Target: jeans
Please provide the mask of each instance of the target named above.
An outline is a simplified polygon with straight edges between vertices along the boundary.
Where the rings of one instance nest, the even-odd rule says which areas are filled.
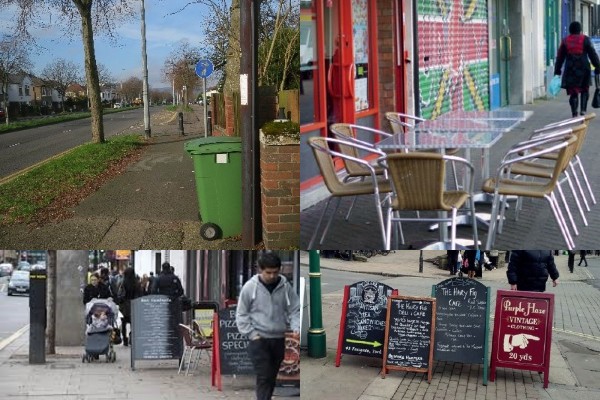
[[[276,380],[280,365],[284,358],[285,346],[285,338],[261,338],[256,340],[251,340],[248,347],[249,356],[253,363],[257,377],[256,378],[256,392],[257,400],[270,400],[272,396],[276,382]]]

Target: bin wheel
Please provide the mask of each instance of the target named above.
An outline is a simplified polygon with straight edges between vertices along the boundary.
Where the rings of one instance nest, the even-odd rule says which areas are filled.
[[[217,225],[213,223],[206,223],[201,226],[200,231],[200,235],[203,239],[208,240],[215,240],[221,238],[222,233],[221,228]]]

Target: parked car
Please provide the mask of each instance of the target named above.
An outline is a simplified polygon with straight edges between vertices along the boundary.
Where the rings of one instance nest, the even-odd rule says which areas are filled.
[[[115,103],[113,107],[114,108],[116,109],[121,108],[121,103]]]
[[[1,264],[0,265],[0,277],[6,276],[10,276],[12,274],[13,270],[13,265],[10,263],[3,263]]]
[[[0,108],[0,119],[4,120],[6,116],[5,113],[4,109]]]
[[[20,271],[29,271],[31,270],[31,266],[29,262],[25,261],[20,261],[18,264],[16,269]]]
[[[14,271],[9,281],[7,294],[10,296],[14,294],[29,294],[30,288],[29,275],[29,271],[18,270]]]

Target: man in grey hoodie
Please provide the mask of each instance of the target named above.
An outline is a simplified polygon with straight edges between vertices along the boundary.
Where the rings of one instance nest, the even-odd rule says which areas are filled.
[[[239,296],[236,315],[236,320],[239,331],[250,339],[248,350],[249,355],[254,365],[257,377],[256,384],[256,390],[257,400],[271,400],[280,365],[284,357],[285,347],[285,332],[291,330],[295,335],[299,334],[299,323],[300,311],[299,298],[285,277],[279,275],[281,267],[281,261],[275,253],[265,253],[258,261],[259,273],[244,284]]]

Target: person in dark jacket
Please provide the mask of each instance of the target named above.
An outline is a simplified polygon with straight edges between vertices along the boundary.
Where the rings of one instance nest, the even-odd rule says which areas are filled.
[[[161,294],[166,295],[172,298],[178,298],[184,294],[183,288],[180,280],[174,273],[173,275],[171,267],[168,262],[164,262],[161,267],[162,271],[160,275],[156,278],[154,280],[152,288],[152,294]]]
[[[573,274],[574,270],[575,252],[571,250],[568,250],[568,267],[571,274],[572,272]]]
[[[90,283],[84,288],[83,299],[83,303],[86,304],[93,298],[99,298],[106,299],[112,296],[108,287],[108,286],[101,282],[97,274],[93,274],[90,278]]]
[[[121,329],[124,347],[129,345],[129,335],[127,335],[127,325],[131,323],[131,301],[136,298],[142,296],[140,285],[135,275],[134,269],[128,266],[123,273],[123,278],[119,285],[118,291],[120,299],[119,308],[123,316],[121,320],[122,322]]]
[[[578,266],[581,266],[582,261],[583,262],[585,263],[585,267],[588,267],[588,264],[586,258],[586,250],[580,250],[580,259],[578,263]]]
[[[589,97],[589,87],[591,83],[591,73],[590,62],[593,64],[596,74],[600,74],[600,60],[595,50],[589,37],[582,34],[582,25],[577,21],[573,21],[569,27],[569,35],[562,40],[557,54],[554,74],[560,76],[563,64],[565,64],[565,68],[562,76],[561,87],[565,89],[570,97],[569,100],[573,117],[578,116],[578,106],[580,109],[580,115],[584,115],[586,111]]]
[[[447,250],[447,261],[448,269],[450,273],[450,275],[456,275],[458,267],[458,256],[459,250]]]
[[[554,257],[551,250],[513,250],[511,254],[507,272],[508,280],[512,290],[544,292],[546,288],[546,283],[549,277],[552,279],[554,288],[558,283],[559,274],[554,261]]]

